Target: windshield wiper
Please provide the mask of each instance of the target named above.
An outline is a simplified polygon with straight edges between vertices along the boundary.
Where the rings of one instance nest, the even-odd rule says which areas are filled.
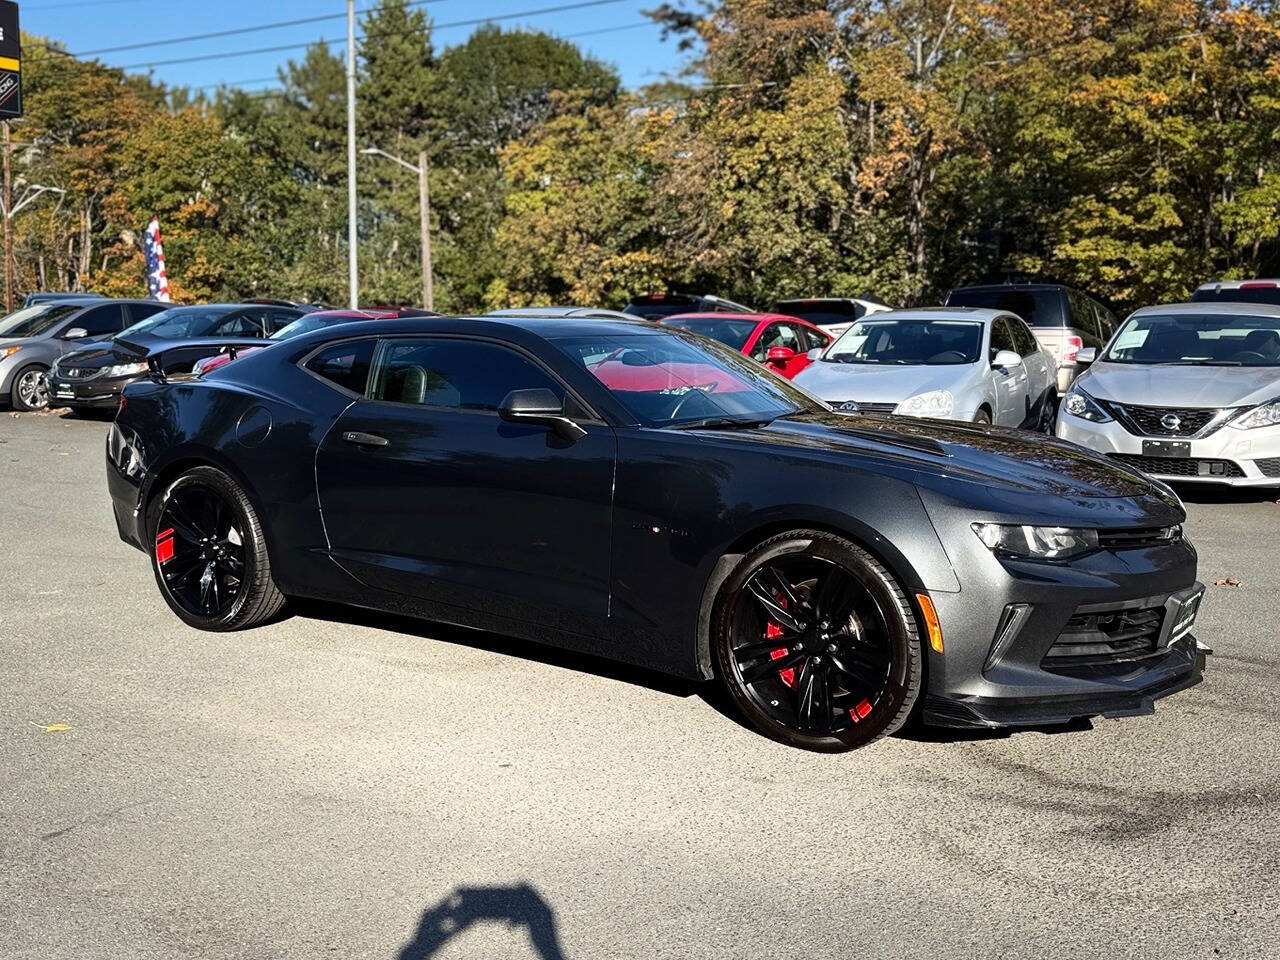
[[[773,422],[774,417],[764,418],[744,419],[725,417],[709,417],[696,420],[669,425],[671,429],[679,429],[683,430],[705,428],[753,428],[766,426]]]

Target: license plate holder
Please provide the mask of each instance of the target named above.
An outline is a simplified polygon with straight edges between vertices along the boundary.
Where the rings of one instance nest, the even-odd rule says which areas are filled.
[[[1190,442],[1183,441],[1143,440],[1143,456],[1150,457],[1173,458],[1189,458],[1191,454]]]
[[[74,393],[71,388],[58,387],[54,393],[56,399],[74,399]]]

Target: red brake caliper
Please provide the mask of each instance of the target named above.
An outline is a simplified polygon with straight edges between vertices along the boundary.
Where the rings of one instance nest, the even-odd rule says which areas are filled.
[[[174,541],[173,543],[174,531],[171,527],[162,531],[157,535],[156,550],[157,562],[162,565],[172,559],[174,554]]]
[[[779,672],[780,678],[785,685],[794,689],[796,684],[794,668],[785,668]],[[766,639],[774,639],[783,636],[783,629],[778,625],[769,622],[766,626]],[[781,647],[770,652],[770,659],[777,660],[787,655],[790,650],[786,647]],[[777,597],[778,602],[785,608],[786,602],[785,597]]]

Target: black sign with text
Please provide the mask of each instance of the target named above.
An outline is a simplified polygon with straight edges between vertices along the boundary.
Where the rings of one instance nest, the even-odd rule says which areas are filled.
[[[0,0],[0,119],[22,116],[21,72],[21,42],[19,26],[18,4],[9,0]]]

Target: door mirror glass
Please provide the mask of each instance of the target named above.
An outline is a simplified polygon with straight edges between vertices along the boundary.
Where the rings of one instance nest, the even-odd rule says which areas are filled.
[[[81,327],[72,327],[63,334],[63,339],[70,340],[86,338],[87,334],[86,328]]]
[[[992,367],[1006,368],[1018,365],[1021,361],[1021,357],[1016,351],[1008,350],[998,350],[995,355],[992,361]]]
[[[1096,359],[1097,351],[1095,347],[1085,347],[1078,350],[1076,357],[1077,363],[1082,365],[1093,363]]]
[[[512,390],[503,400],[498,410],[501,419],[508,422],[547,426],[565,440],[575,440],[585,435],[586,431],[565,415],[563,402],[550,390],[545,388]]]
[[[815,362],[820,359],[823,353],[823,348],[820,347],[811,349],[807,352],[806,357],[810,362]]]
[[[793,359],[797,355],[792,348],[784,346],[774,346],[769,349],[767,355],[767,362],[774,364],[783,364]]]

